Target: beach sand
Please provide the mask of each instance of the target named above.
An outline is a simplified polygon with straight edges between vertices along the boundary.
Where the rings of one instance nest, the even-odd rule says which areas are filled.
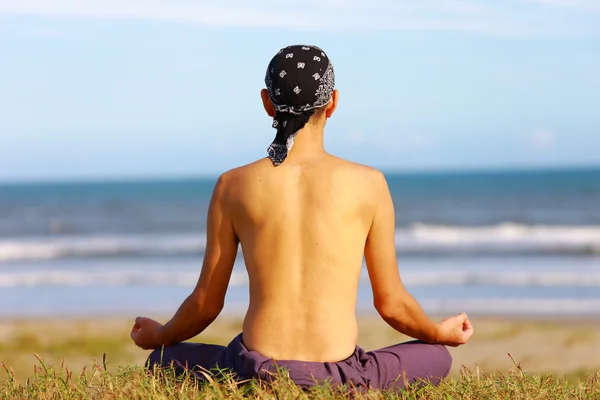
[[[459,374],[462,366],[488,373],[507,370],[515,365],[508,354],[528,373],[551,373],[557,376],[575,378],[583,375],[590,370],[600,370],[600,319],[518,318],[489,318],[477,317],[472,319],[475,329],[475,335],[467,345],[450,349],[454,361],[452,374]],[[149,352],[138,349],[128,336],[133,319],[118,317],[90,318],[0,320],[0,361],[14,370],[17,379],[22,380],[32,375],[34,366],[38,363],[33,353],[38,354],[48,364],[58,366],[62,363],[73,371],[79,371],[85,366],[90,366],[94,359],[101,363],[105,352],[109,371],[128,364],[142,365]],[[359,316],[359,345],[368,350],[394,344],[408,339],[388,326],[376,315]],[[242,318],[233,316],[221,316],[218,320],[194,340],[211,343],[226,344],[241,331]],[[4,375],[0,371],[0,382]],[[163,323],[167,319],[158,319]]]

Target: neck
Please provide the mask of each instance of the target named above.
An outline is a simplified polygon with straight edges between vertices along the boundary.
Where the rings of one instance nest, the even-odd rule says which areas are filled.
[[[295,138],[293,147],[288,157],[301,157],[305,155],[319,155],[325,153],[324,142],[324,127],[320,124],[308,124],[298,132]]]

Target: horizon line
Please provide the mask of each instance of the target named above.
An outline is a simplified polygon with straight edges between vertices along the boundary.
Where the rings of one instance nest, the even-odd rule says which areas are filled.
[[[105,176],[45,178],[0,179],[0,187],[19,186],[58,185],[97,184],[155,183],[161,182],[165,183],[199,181],[214,181],[227,169],[220,173],[205,173],[173,174],[149,176]],[[600,162],[596,164],[549,165],[545,166],[533,165],[507,166],[472,167],[428,167],[416,168],[372,167],[380,170],[385,176],[414,175],[421,175],[472,174],[535,173],[600,171]]]

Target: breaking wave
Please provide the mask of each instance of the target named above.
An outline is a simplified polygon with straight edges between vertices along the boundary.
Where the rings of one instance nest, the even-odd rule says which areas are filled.
[[[445,226],[418,224],[396,230],[396,246],[398,255],[439,254],[565,254],[600,255],[600,226],[534,226],[509,223],[478,227],[456,226]],[[202,255],[205,248],[205,234],[149,234],[145,235],[85,236],[67,237],[67,236],[0,240],[0,261],[40,260],[46,259],[127,256],[157,256]]]
[[[0,272],[0,288],[21,287],[59,286],[75,287],[94,286],[175,286],[192,287],[197,283],[200,269],[192,271],[146,270],[141,269],[103,270],[55,270],[43,271],[43,270]],[[467,271],[404,271],[401,278],[407,287],[466,286],[544,287],[600,287],[600,269],[596,271],[565,272],[551,271],[485,271],[481,272]],[[232,275],[230,284],[235,287],[243,287],[248,285],[248,278],[245,271],[235,269]],[[363,283],[368,283],[367,275],[362,275]]]

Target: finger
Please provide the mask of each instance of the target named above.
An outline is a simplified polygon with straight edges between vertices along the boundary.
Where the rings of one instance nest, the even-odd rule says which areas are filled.
[[[473,334],[473,331],[468,331],[464,333],[463,338],[464,343],[467,343],[469,341]]]
[[[472,327],[465,329],[463,329],[463,337],[467,340],[473,335],[474,331]]]
[[[464,313],[459,314],[457,317],[461,323],[463,323],[468,320],[468,318],[467,314],[463,312]]]
[[[467,319],[464,323],[464,328],[466,328],[466,330],[473,330],[473,327],[470,321]]]
[[[138,325],[141,324],[142,321],[146,319],[145,318],[140,316],[138,316],[137,318],[136,316],[135,323],[136,324]]]
[[[473,331],[473,324],[470,323],[472,322],[468,320],[466,321],[467,323],[467,330],[472,331]]]

